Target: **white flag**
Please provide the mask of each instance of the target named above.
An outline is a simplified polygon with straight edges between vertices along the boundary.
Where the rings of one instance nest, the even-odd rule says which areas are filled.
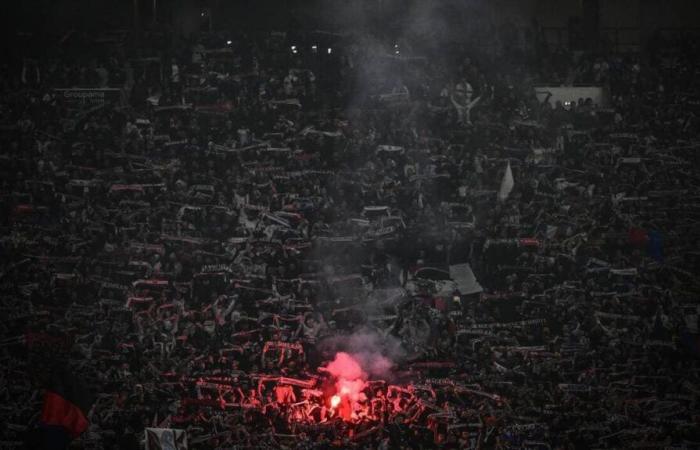
[[[507,168],[501,183],[500,188],[498,193],[498,197],[499,201],[505,201],[508,197],[514,186],[514,181],[510,163],[508,162]]]
[[[185,430],[165,428],[145,428],[145,434],[146,450],[188,450],[187,439],[187,435]]]
[[[469,264],[464,262],[463,264],[451,265],[449,267],[450,278],[457,284],[458,289],[462,295],[468,295],[476,293],[483,292],[483,289],[477,280]]]

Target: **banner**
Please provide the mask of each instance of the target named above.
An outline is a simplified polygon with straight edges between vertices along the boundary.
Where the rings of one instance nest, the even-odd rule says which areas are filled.
[[[115,103],[122,104],[124,99],[122,90],[117,88],[66,88],[62,89],[53,89],[60,97],[67,106],[78,109],[81,109],[87,106],[94,106]]]
[[[472,330],[497,329],[511,329],[526,326],[538,326],[546,324],[544,319],[530,319],[528,320],[524,320],[512,322],[502,323],[504,322],[486,323],[481,323],[473,324],[471,328]]]
[[[146,450],[186,450],[188,449],[186,432],[184,430],[165,428],[146,428],[145,431]]]
[[[602,87],[594,86],[573,86],[569,87],[555,86],[536,86],[535,93],[540,103],[546,100],[553,107],[559,102],[566,106],[567,102],[577,102],[579,98],[587,99],[591,98],[594,104],[601,107],[607,106],[608,102],[607,94]]]

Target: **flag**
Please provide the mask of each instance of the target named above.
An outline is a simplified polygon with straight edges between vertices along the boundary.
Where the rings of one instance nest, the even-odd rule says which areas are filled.
[[[146,428],[145,430],[146,450],[187,450],[188,448],[186,432],[184,430],[167,428]]]
[[[458,289],[462,295],[466,295],[483,292],[483,289],[477,280],[469,264],[467,262],[462,264],[450,265],[449,270],[450,278],[455,281]]]
[[[651,257],[658,262],[663,262],[663,237],[661,233],[657,230],[653,230],[648,232],[647,237],[647,251],[650,257]]]
[[[42,444],[41,448],[55,450],[67,448],[71,440],[76,438],[88,429],[89,423],[87,416],[94,400],[92,395],[83,383],[73,375],[64,369],[53,374],[45,393],[43,405],[39,422]]]
[[[503,178],[501,182],[500,188],[498,193],[498,197],[499,201],[505,201],[508,197],[514,186],[514,180],[510,164],[509,161]]]

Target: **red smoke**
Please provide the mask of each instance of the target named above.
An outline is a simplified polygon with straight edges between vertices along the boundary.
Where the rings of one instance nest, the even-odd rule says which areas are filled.
[[[335,359],[323,369],[329,373],[334,377],[336,392],[330,401],[332,409],[337,409],[337,414],[345,420],[351,420],[356,417],[355,411],[359,408],[359,403],[365,401],[366,397],[363,392],[367,375],[360,365],[358,361],[348,354],[343,352],[336,353]]]

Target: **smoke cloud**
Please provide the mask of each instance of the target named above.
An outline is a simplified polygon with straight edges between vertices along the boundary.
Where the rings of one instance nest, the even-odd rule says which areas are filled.
[[[352,334],[344,336],[335,336],[322,341],[319,345],[323,350],[336,353],[336,355],[342,354],[350,356],[358,365],[361,370],[370,378],[392,379],[392,368],[406,356],[399,340],[390,335],[384,336],[373,330],[364,328]],[[344,358],[337,366],[346,369],[351,366],[345,365],[346,362]]]
[[[326,366],[326,370],[332,375],[337,378],[344,378],[348,380],[366,379],[367,374],[364,371],[358,362],[348,354],[343,352],[336,353],[335,359]]]

